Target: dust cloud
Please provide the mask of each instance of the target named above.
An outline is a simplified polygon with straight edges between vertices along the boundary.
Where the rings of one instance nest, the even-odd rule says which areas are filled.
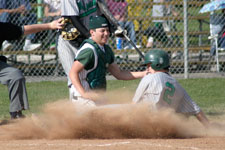
[[[53,103],[46,104],[40,114],[32,115],[24,119],[22,119],[10,124],[0,126],[0,140],[11,139],[84,139],[90,139],[97,138],[104,139],[127,138],[189,138],[211,136],[225,136],[225,132],[220,129],[216,128],[206,130],[195,118],[185,118],[176,114],[171,110],[162,110],[158,111],[150,109],[149,105],[139,104],[131,104],[111,105],[95,107],[86,107],[78,106],[67,100],[61,100]]]

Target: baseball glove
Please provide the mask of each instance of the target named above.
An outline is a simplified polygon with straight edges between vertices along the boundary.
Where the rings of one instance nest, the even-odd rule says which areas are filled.
[[[70,19],[67,18],[63,18],[62,22],[60,23],[64,24],[63,28],[61,30],[61,34],[63,39],[71,41],[69,40],[73,40],[77,38],[80,34],[80,33],[73,25]]]

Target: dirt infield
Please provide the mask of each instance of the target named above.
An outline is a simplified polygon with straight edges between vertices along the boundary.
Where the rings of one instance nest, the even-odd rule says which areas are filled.
[[[225,138],[220,137],[220,138],[212,137],[214,138],[203,138],[181,139],[121,139],[105,140],[97,139],[99,140],[94,139],[90,140],[18,140],[4,141],[0,141],[1,150],[10,150],[14,149],[19,150],[151,150],[206,150],[225,150]]]
[[[134,105],[130,104],[116,105],[112,105],[97,107],[76,107],[68,101],[59,101],[46,105],[41,114],[33,115],[10,124],[0,126],[0,150],[10,150],[14,149],[21,150],[47,150],[51,149],[58,150],[71,150],[80,149],[91,150],[95,149],[104,150],[138,150],[136,149],[147,150],[151,149],[158,150],[172,149],[209,150],[218,150],[225,149],[225,134],[224,117],[211,119],[214,123],[214,126],[208,129],[204,128],[194,117],[190,118],[185,118],[176,114],[170,110],[163,110],[159,112],[148,107],[150,106],[142,105]]]

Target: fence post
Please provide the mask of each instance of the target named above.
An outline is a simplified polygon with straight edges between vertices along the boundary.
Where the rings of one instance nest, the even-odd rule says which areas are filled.
[[[43,17],[43,7],[41,6],[42,2],[42,0],[37,0],[37,5],[38,3],[37,10],[37,16],[39,25],[41,23],[43,22],[41,21],[40,21]]]
[[[187,10],[188,12],[187,0],[183,0],[183,5],[184,21],[184,77],[185,79],[189,78],[188,65],[188,14]]]

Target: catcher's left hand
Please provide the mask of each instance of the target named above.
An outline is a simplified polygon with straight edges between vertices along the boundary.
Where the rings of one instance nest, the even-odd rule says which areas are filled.
[[[72,20],[70,20],[67,18],[63,18],[61,22],[63,24],[63,28],[61,30],[61,34],[63,38],[63,39],[68,40],[73,40],[77,38],[80,34],[80,33],[73,25],[71,21]]]

